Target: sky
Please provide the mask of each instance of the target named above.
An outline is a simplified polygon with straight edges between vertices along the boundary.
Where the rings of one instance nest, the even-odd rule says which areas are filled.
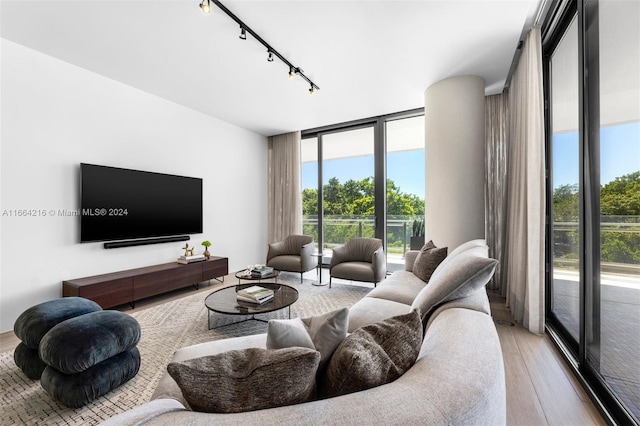
[[[603,185],[621,176],[640,170],[640,122],[601,128],[601,181]],[[423,199],[425,194],[424,169],[424,150],[419,150],[389,153],[387,160],[387,174],[400,188],[402,192],[417,195]],[[553,147],[553,187],[556,188],[562,185],[578,183],[579,171],[578,132],[554,134]],[[324,168],[324,182],[335,176],[343,183],[350,179],[359,180],[374,175],[373,155],[326,161]],[[302,163],[302,188],[317,188],[317,163]]]
[[[424,167],[424,150],[412,150],[390,153],[387,157],[387,175],[389,179],[393,180],[403,193],[415,194],[424,199],[425,192]],[[374,156],[355,157],[325,161],[323,172],[325,185],[331,177],[337,177],[342,184],[349,179],[360,180],[374,175]],[[317,188],[317,163],[302,163],[302,188]]]
[[[616,178],[640,170],[640,122],[601,128],[600,143],[601,147],[600,158],[601,175],[600,179],[602,186]],[[579,158],[578,131],[568,133],[560,133],[553,136],[553,185],[554,189],[566,184],[577,184],[579,179]]]

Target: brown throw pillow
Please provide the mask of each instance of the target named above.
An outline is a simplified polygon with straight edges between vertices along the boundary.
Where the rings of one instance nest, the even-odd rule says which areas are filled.
[[[331,397],[356,392],[392,382],[406,372],[415,362],[419,353],[423,336],[421,318],[419,311],[415,310],[410,313],[386,319],[357,329],[343,341],[333,354],[329,363],[322,387],[326,397]]]
[[[422,247],[415,260],[413,268],[413,272],[417,277],[428,283],[433,273],[438,266],[447,256],[448,247],[438,248],[436,246],[430,241]]]
[[[194,411],[230,413],[249,411],[307,402],[315,397],[316,373],[320,359],[319,352],[306,348],[292,348],[272,350],[255,348],[240,350],[234,350],[216,355],[202,357],[168,364],[167,369],[172,378],[176,381],[189,405]]]

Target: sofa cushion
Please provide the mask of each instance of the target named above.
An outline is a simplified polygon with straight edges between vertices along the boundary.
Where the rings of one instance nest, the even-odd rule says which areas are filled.
[[[320,359],[320,353],[312,349],[304,348],[291,348],[271,350],[255,348],[241,350],[234,350],[218,354],[168,364],[167,371],[180,387],[185,398],[192,409],[196,411],[230,413],[248,411],[301,403],[311,400],[315,395],[316,373]]]
[[[447,256],[447,247],[438,248],[436,247],[428,247],[425,245],[420,251],[416,258],[413,269],[413,273],[424,282],[429,282],[430,278],[437,267]]]
[[[14,332],[19,339],[28,347],[34,349],[38,349],[40,342],[45,334],[56,325],[68,319],[89,313],[99,311],[102,309],[98,304],[90,300],[79,297],[64,297],[66,298],[56,299],[41,303],[31,307],[26,310],[19,316],[14,324]]]
[[[474,239],[466,242],[457,247],[452,251],[449,254],[440,264],[433,273],[432,276],[438,275],[441,270],[445,268],[447,264],[461,254],[471,250],[478,255],[484,257],[488,257],[488,247],[484,239]]]
[[[321,356],[319,370],[323,369],[333,353],[346,336],[349,320],[349,308],[344,308],[321,315],[303,318],[296,318],[288,320],[269,320],[267,334],[267,349],[279,349],[298,346],[317,350]]]
[[[416,296],[424,287],[426,283],[410,272],[402,270],[398,270],[388,277],[375,288],[367,294],[367,297],[373,297],[392,301],[408,305],[411,305]]]
[[[74,408],[83,406],[123,384],[132,378],[138,373],[140,366],[140,355],[138,349],[135,347],[107,359],[77,374],[64,374],[48,365],[42,374],[41,381],[42,388],[55,399],[67,406]]]
[[[39,347],[40,358],[46,363],[62,373],[69,374],[79,373],[113,356],[126,351],[136,346],[141,336],[140,324],[133,317],[118,311],[106,310],[86,314],[81,316],[69,319],[53,327],[43,338]]]
[[[356,392],[392,382],[406,372],[414,363],[419,353],[422,342],[422,324],[420,314],[417,310],[404,315],[393,317],[358,329],[346,338],[336,350],[331,358],[323,382],[324,396],[331,397]]]
[[[445,302],[465,297],[483,288],[491,278],[495,270],[497,260],[477,255],[472,249],[458,255],[445,265],[438,275],[434,274],[429,283],[418,295],[412,305],[412,309],[419,309],[423,314],[423,320],[425,324],[429,316],[438,305]]]
[[[374,297],[364,297],[350,308],[348,332],[352,332],[358,328],[395,316],[406,314],[411,312],[411,305],[406,304]]]

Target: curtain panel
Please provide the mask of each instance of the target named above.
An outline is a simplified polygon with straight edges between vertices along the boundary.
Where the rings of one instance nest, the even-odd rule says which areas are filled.
[[[544,333],[544,252],[545,194],[545,161],[543,105],[542,58],[540,27],[534,27],[528,34],[509,89],[509,141],[507,154],[508,164],[506,172],[506,223],[501,274],[500,278],[506,286],[506,301],[516,321],[533,333],[540,334]]]
[[[506,92],[498,95],[486,96],[485,101],[485,111],[486,165],[487,176],[485,180],[486,238],[489,249],[489,256],[499,261],[493,278],[487,287],[499,293],[502,297],[506,297],[506,284],[501,278],[501,270],[504,263],[504,251],[506,224],[506,192],[508,133],[508,96]]]
[[[302,233],[301,171],[301,160],[300,156],[301,132],[297,132],[268,137],[268,243],[284,240],[289,235]]]

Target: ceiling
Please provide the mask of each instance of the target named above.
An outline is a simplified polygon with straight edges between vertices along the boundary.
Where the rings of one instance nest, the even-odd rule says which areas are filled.
[[[484,77],[487,94],[501,93],[523,29],[529,27],[537,11],[539,0],[355,1],[267,1],[222,0],[223,4],[321,88],[313,97],[308,94],[309,85],[300,78],[288,80],[288,67],[278,60],[268,63],[266,49],[248,34],[246,42],[239,39],[239,26],[215,6],[209,16],[201,13],[198,0],[16,1],[1,0],[1,37],[206,114],[267,136],[417,108],[424,106],[424,91],[431,85],[448,77],[471,74]]]

